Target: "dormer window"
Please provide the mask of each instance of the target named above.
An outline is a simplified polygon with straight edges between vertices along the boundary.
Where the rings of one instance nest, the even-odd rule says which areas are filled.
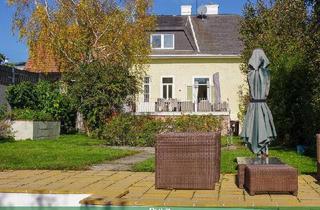
[[[152,49],[174,49],[174,34],[152,34],[150,40]]]

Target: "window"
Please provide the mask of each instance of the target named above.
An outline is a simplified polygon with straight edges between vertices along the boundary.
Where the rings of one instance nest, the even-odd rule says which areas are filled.
[[[173,98],[173,78],[171,77],[163,77],[162,80],[162,98],[167,99]]]
[[[152,49],[174,49],[174,34],[152,34],[151,37],[151,45]]]
[[[195,89],[197,96],[197,101],[200,102],[202,100],[209,100],[209,89],[210,85],[209,78],[195,78],[194,81],[195,85]]]
[[[150,77],[145,77],[144,80],[144,102],[149,102],[150,98]]]

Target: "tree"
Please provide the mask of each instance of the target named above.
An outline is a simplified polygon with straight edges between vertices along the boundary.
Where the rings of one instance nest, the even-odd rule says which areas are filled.
[[[279,138],[279,142],[292,145],[303,144],[310,144],[313,140],[312,136],[316,133],[316,121],[315,116],[320,114],[316,110],[314,104],[314,93],[318,85],[316,79],[319,74],[314,65],[316,62],[316,50],[319,50],[319,45],[315,46],[315,36],[311,31],[312,24],[308,12],[307,6],[303,0],[258,0],[255,5],[249,0],[244,9],[244,18],[241,24],[241,29],[240,34],[245,46],[242,56],[243,63],[247,63],[251,54],[253,49],[259,47],[264,49],[271,62],[271,88],[268,102],[273,113],[276,126]],[[247,66],[243,64],[242,69],[243,73],[247,74]]]
[[[4,54],[0,53],[0,64],[3,64],[5,62],[6,58]]]
[[[94,131],[103,125],[112,114],[119,112],[128,96],[134,95],[140,90],[141,84],[149,58],[150,49],[149,38],[149,31],[154,27],[154,17],[148,14],[148,10],[151,4],[149,0],[127,0],[123,1],[107,0],[36,0],[32,1],[18,0],[8,0],[9,4],[17,8],[13,19],[14,29],[18,30],[21,38],[27,39],[31,55],[41,69],[45,69],[43,56],[49,56],[54,58],[60,69],[64,74],[64,79],[68,93],[74,98],[78,105],[78,110],[83,114],[89,131]]]
[[[150,50],[149,43],[146,41],[148,37],[148,31],[153,28],[154,18],[147,13],[151,3],[147,0],[122,1],[121,5],[114,0],[36,0],[32,1],[18,0],[8,0],[9,4],[15,7],[16,11],[13,20],[14,29],[18,30],[21,38],[26,38],[30,51],[31,56],[36,60],[38,64],[43,60],[43,56],[53,56],[56,60],[60,69],[66,71],[78,66],[89,64],[97,61],[115,66],[122,66],[125,68],[132,68],[135,73],[140,74],[142,67],[147,61]]]
[[[319,72],[320,66],[320,13],[320,1],[318,0],[306,0],[307,4],[312,8],[311,12],[310,21],[310,25],[309,29],[310,39],[312,40],[312,44],[309,49],[309,54],[313,55],[313,59],[312,66],[314,70]],[[320,73],[318,73],[315,78],[316,84],[318,84],[314,90],[313,95],[313,106],[316,112],[316,113],[320,113]],[[316,120],[316,124],[319,125],[320,122],[320,118],[319,114],[315,116]],[[316,130],[318,134],[320,131],[320,127],[318,126],[317,130]]]

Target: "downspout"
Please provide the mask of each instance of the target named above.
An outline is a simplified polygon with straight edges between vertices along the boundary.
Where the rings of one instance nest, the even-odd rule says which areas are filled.
[[[192,21],[191,16],[188,16],[188,20],[190,24],[192,32],[193,38],[194,38],[197,50],[198,53],[200,53],[200,49],[198,43],[198,39],[197,41],[196,35],[194,29],[194,27]]]

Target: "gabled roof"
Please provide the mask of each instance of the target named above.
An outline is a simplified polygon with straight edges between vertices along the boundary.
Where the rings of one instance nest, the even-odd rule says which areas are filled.
[[[152,56],[179,55],[196,55],[239,56],[243,48],[243,45],[239,38],[240,21],[241,17],[237,15],[209,15],[204,19],[194,16],[189,17],[187,16],[157,16],[157,23],[156,32],[169,32],[176,33],[176,31],[183,31],[189,41],[189,43],[192,47],[191,52],[186,43],[183,47],[181,43],[178,50],[152,50]],[[176,42],[176,48],[180,44]]]

